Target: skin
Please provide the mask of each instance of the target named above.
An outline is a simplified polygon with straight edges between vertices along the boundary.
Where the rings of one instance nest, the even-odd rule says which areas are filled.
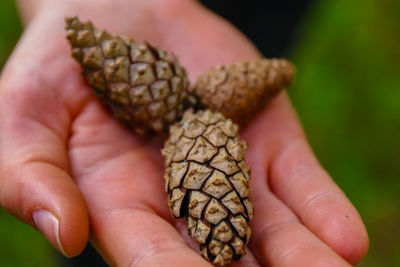
[[[59,222],[59,238],[65,254],[70,257],[78,255],[85,247],[88,237],[108,263],[115,266],[210,266],[189,246],[198,247],[186,236],[184,221],[172,219],[166,206],[163,177],[163,161],[160,154],[163,137],[142,138],[121,127],[97,101],[81,76],[80,66],[70,57],[70,47],[65,39],[64,16],[78,15],[84,20],[90,19],[97,27],[133,37],[138,41],[146,40],[174,52],[189,72],[191,81],[215,64],[257,58],[261,55],[250,42],[234,27],[192,0],[149,1],[99,0],[74,1],[20,0],[21,15],[27,26],[21,39],[1,75],[0,84],[0,200],[3,207],[18,218],[36,228],[31,213],[38,209],[48,210]],[[253,233],[247,256],[231,266],[346,266],[360,262],[368,250],[368,236],[360,216],[344,194],[319,164],[307,142],[301,126],[285,92],[274,99],[240,134],[248,143],[247,160],[252,169],[251,187],[256,216],[251,223]],[[52,232],[42,230],[47,238],[61,251]]]

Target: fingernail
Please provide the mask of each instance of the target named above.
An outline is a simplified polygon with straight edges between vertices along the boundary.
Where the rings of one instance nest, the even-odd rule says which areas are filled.
[[[40,232],[43,233],[52,244],[54,246],[63,254],[67,257],[68,257],[61,243],[59,231],[59,221],[53,214],[48,211],[43,209],[38,209],[40,210],[36,210],[32,213],[32,217],[35,225]]]

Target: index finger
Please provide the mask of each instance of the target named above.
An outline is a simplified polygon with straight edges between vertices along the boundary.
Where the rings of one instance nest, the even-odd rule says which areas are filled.
[[[318,162],[307,142],[300,125],[286,94],[280,94],[270,105],[254,122],[245,132],[245,136],[249,143],[250,156],[253,150],[258,150],[261,158],[256,159],[260,164],[255,168],[256,172],[265,172],[263,177],[268,176],[268,181],[271,191],[295,213],[303,224],[344,258],[354,264],[359,262],[366,254],[368,247],[368,236],[361,218],[354,207],[345,195],[321,166]],[[258,181],[255,183],[264,183],[267,181]]]

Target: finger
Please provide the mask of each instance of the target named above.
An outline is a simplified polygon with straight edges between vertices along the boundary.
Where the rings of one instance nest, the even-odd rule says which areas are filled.
[[[266,177],[267,173],[267,165],[261,162],[265,162],[266,154],[257,150],[262,149],[266,147],[249,146],[248,157],[249,164],[253,166],[252,173],[251,187],[253,196],[252,201],[254,205],[256,215],[251,223],[253,230],[252,238],[249,245],[252,250],[260,261],[269,266],[350,266],[344,260],[329,247],[325,244],[300,222],[297,216],[269,190]]]
[[[253,185],[253,202],[256,214],[251,223],[253,230],[252,238],[249,244],[250,248],[255,254],[258,260],[267,266],[348,266],[350,265],[311,232],[300,222],[290,209],[289,209],[267,189],[266,185],[263,187],[259,186],[255,189]],[[254,180],[259,177],[253,176]]]
[[[28,67],[30,58],[19,56],[31,48],[23,43],[13,57],[13,63],[9,64],[2,74],[0,89],[0,197],[1,205],[7,210],[25,222],[39,229],[58,250],[67,256],[75,256],[83,250],[87,242],[88,236],[88,216],[85,201],[68,173],[68,157],[66,151],[66,141],[68,133],[69,116],[54,88],[48,85],[40,67],[34,68]],[[14,63],[25,60],[25,64]]]
[[[253,129],[248,129],[246,137],[250,144],[249,146],[261,151],[268,151],[262,159],[258,158],[257,161],[271,162],[269,170],[261,170],[269,173],[269,182],[271,190],[290,208],[294,211],[299,218],[313,233],[330,246],[345,259],[354,264],[359,262],[365,255],[368,247],[368,237],[363,223],[357,211],[343,193],[319,164],[306,141],[301,128],[285,94],[282,94],[279,98],[275,99],[264,113],[260,115],[254,123]],[[262,138],[259,133],[263,133]],[[255,142],[252,140],[260,140]]]
[[[111,265],[116,266],[212,266],[190,249],[174,227],[146,207],[143,206],[124,209],[119,209],[108,212],[96,217],[93,229],[94,242],[101,253]]]

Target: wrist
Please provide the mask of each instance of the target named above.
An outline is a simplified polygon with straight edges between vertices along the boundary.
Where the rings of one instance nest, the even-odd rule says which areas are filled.
[[[43,4],[43,2],[46,0],[17,0],[17,2],[20,12],[22,19],[26,25],[32,18],[33,18]]]
[[[22,18],[25,24],[29,23],[36,16],[41,13],[45,13],[50,14],[61,16],[66,16],[83,15],[92,13],[96,14],[100,10],[107,10],[108,7],[113,6],[117,7],[124,2],[130,2],[125,0],[17,0],[21,15]],[[131,1],[134,2],[135,0]]]
[[[24,23],[27,24],[40,13],[44,11],[48,11],[62,15],[63,13],[67,14],[74,9],[78,10],[86,4],[84,3],[91,2],[86,0],[81,1],[71,0],[17,0],[21,16]]]
[[[17,0],[21,15],[24,23],[28,23],[30,21],[38,14],[42,11],[56,12],[62,16],[66,16],[81,15],[79,16],[92,15],[101,16],[103,13],[108,12],[117,11],[121,8],[123,9],[134,10],[138,7],[148,6],[146,8],[155,11],[169,10],[178,8],[179,6],[188,2],[193,2],[193,0],[148,0],[144,1],[140,0]]]

